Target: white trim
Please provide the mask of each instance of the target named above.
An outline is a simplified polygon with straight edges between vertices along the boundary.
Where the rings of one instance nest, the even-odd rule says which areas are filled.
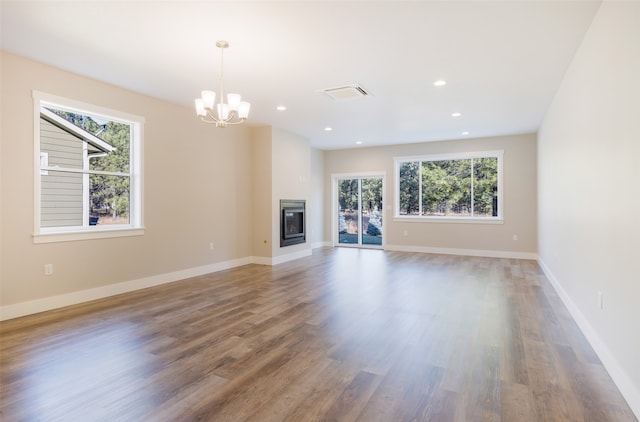
[[[130,168],[131,176],[130,180],[130,196],[129,213],[130,223],[135,227],[144,227],[144,164],[142,151],[144,151],[144,119],[140,118],[139,124],[134,125],[130,125],[130,139],[136,139],[138,142],[130,142]],[[131,194],[133,192],[137,192],[136,195]]]
[[[564,289],[561,284],[545,263],[540,256],[537,260],[540,267],[568,310],[582,332],[600,359],[604,367],[627,402],[636,417],[640,420],[640,390],[636,387],[611,353],[609,349],[571,298]]]
[[[36,90],[32,90],[32,97],[39,102],[51,103],[56,106],[71,112],[80,113],[104,117],[108,117],[111,121],[117,121],[121,123],[129,123],[133,121],[145,122],[145,118],[141,116],[92,104],[81,101],[43,92]],[[39,115],[39,110],[36,110],[38,117]]]
[[[365,178],[378,177],[386,177],[386,171],[371,171],[369,172],[364,172],[342,173],[332,173],[331,176],[332,178],[341,179]]]
[[[122,237],[139,236],[144,235],[145,227],[135,227],[118,225],[111,228],[104,228],[104,226],[97,228],[85,228],[71,227],[76,231],[62,232],[64,231],[33,233],[33,243],[35,244],[85,240],[111,238]]]
[[[34,145],[34,160],[33,164],[34,178],[34,186],[33,197],[34,205],[33,214],[34,232],[39,233],[41,229],[41,177],[43,174],[41,168],[41,162],[39,158],[39,154],[41,150],[40,140],[41,136],[40,111],[40,92],[33,90],[33,123],[34,131],[33,135]]]
[[[168,283],[182,280],[249,264],[274,265],[313,255],[311,249],[297,252],[273,258],[257,257],[247,257],[161,274],[85,290],[8,305],[0,306],[0,321],[11,319],[95,300]]]
[[[104,286],[30,301],[7,305],[0,307],[0,321],[6,320],[37,313],[108,297],[185,279],[233,268],[251,263],[251,258],[241,258],[239,259],[231,260],[172,272]]]
[[[434,154],[393,157],[394,161],[404,162],[417,161],[434,161],[455,160],[476,158],[497,157],[504,155],[504,150],[490,150],[488,151],[464,152],[460,153]]]
[[[107,171],[89,170],[69,168],[57,166],[47,166],[45,167],[41,167],[41,170],[48,171],[55,171],[59,172],[79,174],[96,175],[116,176],[123,177],[132,177],[132,173],[114,172]]]
[[[84,228],[90,226],[90,217],[89,213],[90,209],[90,178],[89,174],[84,173],[82,176],[82,224]],[[88,169],[90,165],[90,160],[88,152],[89,147],[87,142],[83,140],[83,169]]]
[[[311,248],[314,249],[326,247],[331,247],[333,246],[331,241],[320,241],[312,243]]]
[[[251,263],[261,265],[265,265],[272,266],[312,255],[312,249],[306,249],[301,251],[275,257],[264,257],[252,256],[250,259]]]
[[[475,224],[504,224],[504,220],[496,217],[496,218],[487,217],[483,218],[479,217],[454,217],[446,216],[438,217],[416,216],[399,216],[392,219],[394,222],[411,223],[432,223]]]
[[[266,257],[252,256],[251,258],[250,256],[250,261],[252,264],[263,265],[271,266],[272,265],[272,258],[268,257]]]
[[[536,260],[538,256],[537,253],[531,252],[519,252],[511,251],[489,250],[466,249],[452,248],[427,247],[419,246],[394,245],[386,245],[385,250],[392,251],[412,252],[419,253],[440,254],[466,256],[501,258],[517,259]]]

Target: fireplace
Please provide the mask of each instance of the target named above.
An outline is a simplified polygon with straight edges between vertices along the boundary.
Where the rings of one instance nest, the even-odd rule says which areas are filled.
[[[281,227],[280,246],[283,247],[307,242],[306,241],[305,228],[305,200],[280,200]]]

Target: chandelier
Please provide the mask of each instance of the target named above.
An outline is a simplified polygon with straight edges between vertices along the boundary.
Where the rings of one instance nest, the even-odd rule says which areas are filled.
[[[216,93],[209,90],[205,90],[201,92],[201,98],[195,99],[195,105],[197,114],[203,122],[215,124],[216,127],[223,128],[229,125],[238,124],[244,122],[248,116],[250,107],[250,103],[241,100],[241,95],[233,93],[227,94],[227,103],[224,102],[223,75],[223,57],[224,49],[229,47],[228,41],[217,41],[216,46],[221,49],[220,92],[219,103],[215,105]]]

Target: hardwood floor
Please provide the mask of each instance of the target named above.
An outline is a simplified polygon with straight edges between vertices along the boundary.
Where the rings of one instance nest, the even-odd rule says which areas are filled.
[[[338,248],[317,250],[309,257],[272,267],[251,265],[2,323],[0,420],[7,421],[422,421],[637,421],[606,371],[534,261],[419,254]]]

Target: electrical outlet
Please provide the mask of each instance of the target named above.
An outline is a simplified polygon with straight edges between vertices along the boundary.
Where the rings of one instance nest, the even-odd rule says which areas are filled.
[[[405,235],[403,236],[408,236],[408,230],[404,230],[403,234]]]
[[[518,235],[516,234],[513,235],[513,240],[516,241],[518,240]]]
[[[44,271],[45,275],[50,276],[48,275],[53,275],[54,271],[53,268],[53,264],[45,264],[44,269]]]
[[[215,249],[214,244],[215,243],[211,242],[209,244],[209,248],[210,250],[214,250]]]

